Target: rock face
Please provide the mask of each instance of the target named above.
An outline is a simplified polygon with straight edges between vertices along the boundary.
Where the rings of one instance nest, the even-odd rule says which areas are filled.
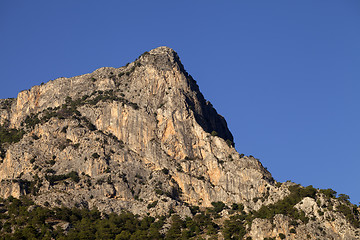
[[[195,81],[184,69],[176,52],[166,47],[160,47],[143,54],[132,63],[120,68],[100,68],[92,73],[70,78],[60,78],[19,93],[16,99],[0,100],[0,121],[6,133],[19,134],[20,139],[2,141],[0,161],[0,197],[30,195],[37,204],[55,206],[73,206],[96,207],[103,212],[119,212],[124,209],[140,214],[163,215],[171,209],[183,216],[191,215],[188,205],[210,207],[212,202],[222,201],[229,206],[233,203],[242,203],[246,211],[257,210],[262,206],[277,202],[290,192],[285,188],[276,186],[273,178],[257,159],[241,155],[234,149],[233,138],[223,117],[219,115],[209,102],[205,100]],[[250,232],[254,239],[263,239],[272,229],[267,221],[258,219],[253,225],[262,230],[257,231],[252,228]],[[305,199],[298,207],[307,213],[316,211],[312,203]],[[340,237],[345,239],[349,236],[355,236],[353,231]],[[280,222],[287,217],[281,216],[276,218]],[[24,130],[16,133],[10,129]]]

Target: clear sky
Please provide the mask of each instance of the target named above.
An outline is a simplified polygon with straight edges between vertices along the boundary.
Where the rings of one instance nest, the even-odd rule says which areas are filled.
[[[168,46],[177,51],[185,67],[198,83],[203,94],[226,119],[235,139],[238,152],[258,157],[278,181],[292,180],[305,186],[310,185],[319,188],[331,188],[340,193],[349,194],[352,202],[358,204],[360,200],[359,184],[360,178],[360,0],[333,0],[221,1],[128,1],[118,1],[64,0],[60,1],[38,0],[34,1],[0,0],[0,98],[16,97],[18,92],[59,77],[70,77],[91,72],[100,67],[120,67],[133,60],[145,51],[161,46]]]

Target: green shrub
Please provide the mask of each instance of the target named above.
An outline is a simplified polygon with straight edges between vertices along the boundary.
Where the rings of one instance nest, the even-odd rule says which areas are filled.
[[[244,224],[245,216],[243,215],[233,215],[235,216],[230,216],[230,220],[225,220],[223,229],[222,231],[225,238],[226,239],[242,239],[246,233],[246,228],[245,230]]]
[[[72,102],[72,98],[69,96],[68,95],[65,99],[65,103],[67,104],[71,104]]]
[[[232,147],[234,144],[231,140],[227,139],[226,142],[229,147]]]
[[[335,198],[337,194],[337,192],[330,188],[328,189],[320,189],[320,192],[323,193],[326,197],[331,198]]]
[[[231,207],[232,211],[233,210],[243,211],[244,209],[244,205],[240,203],[240,204],[233,203]]]
[[[58,148],[59,148],[60,151],[63,151],[68,145],[65,143],[61,143]]]
[[[155,193],[159,195],[164,195],[164,191],[160,189],[155,189]]]
[[[344,194],[339,194],[338,197],[339,200],[345,202],[349,203],[350,197],[348,195]]]
[[[52,166],[56,163],[55,160],[50,160],[48,163]]]
[[[11,106],[14,100],[14,98],[8,98],[10,99],[5,99],[2,103],[1,109],[5,109],[10,110],[11,108]]]
[[[280,240],[281,239],[285,239],[286,237],[283,233],[279,233]]]
[[[80,177],[79,177],[77,172],[73,171],[70,172],[70,173],[63,175],[65,174],[57,175],[50,175],[46,174],[45,177],[46,180],[52,185],[53,185],[57,182],[67,179],[69,179],[69,178],[73,181],[77,183],[80,181]]]
[[[101,178],[97,180],[96,183],[98,185],[103,185],[101,184],[105,183],[105,179],[103,178]]]
[[[16,129],[6,128],[2,126],[0,126],[0,146],[5,143],[15,143],[20,141],[25,133],[21,128],[20,130]]]
[[[135,178],[142,179],[143,179],[143,177],[137,173],[136,172]]]
[[[46,173],[45,178],[51,185],[53,185],[57,182],[64,180],[68,178],[66,175],[47,175]]]
[[[355,206],[352,208],[346,204],[340,204],[337,208],[337,212],[338,212],[342,213],[350,224],[356,228],[360,228],[359,213],[356,207]]]
[[[63,133],[67,133],[68,126],[66,126],[62,128],[61,132]]]
[[[308,220],[303,211],[300,211],[293,207],[305,197],[315,198],[317,190],[310,185],[310,186],[304,188],[298,185],[288,187],[291,193],[288,196],[281,200],[273,204],[267,205],[268,206],[263,205],[258,211],[254,213],[254,218],[264,218],[269,219],[273,218],[277,214],[282,214],[293,218],[294,219],[299,219],[307,224]]]
[[[44,172],[48,173],[52,173],[52,174],[56,173],[56,171],[52,169],[46,169],[46,171]]]
[[[219,201],[217,202],[211,202],[211,203],[213,206],[213,211],[216,213],[218,213],[222,211],[226,206],[223,202]]]
[[[80,181],[80,178],[77,172],[73,171],[72,171],[66,175],[68,178],[71,178],[71,180],[77,183]]]
[[[157,200],[147,205],[147,208],[150,209],[156,207],[156,206],[158,202]]]
[[[38,117],[38,114],[34,115],[36,114],[30,114],[30,116],[27,116],[24,122],[25,122],[27,128],[33,128],[33,127],[41,122]]]
[[[198,211],[199,213],[199,206],[191,206],[189,207],[192,214],[195,215]]]
[[[33,134],[32,137],[35,141],[36,140],[40,139],[37,135]]]
[[[134,110],[138,110],[139,108],[139,107],[137,103],[129,102],[128,101],[128,105],[130,105]]]
[[[194,176],[199,180],[204,181],[205,179],[205,177],[203,176]]]
[[[166,239],[180,239],[181,233],[182,228],[185,227],[184,222],[178,215],[172,215],[171,220],[171,225],[166,235]]]
[[[178,163],[177,162],[176,169],[177,171],[182,172],[183,172],[182,166]]]

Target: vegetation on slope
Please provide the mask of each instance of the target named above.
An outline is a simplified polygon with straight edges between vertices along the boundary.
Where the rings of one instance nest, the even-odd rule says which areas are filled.
[[[147,216],[141,219],[129,212],[124,212],[120,214],[102,214],[96,210],[92,210],[75,208],[70,209],[64,207],[51,209],[34,205],[30,199],[23,197],[20,199],[10,198],[0,201],[0,239],[106,239],[134,239],[138,240],[145,239],[188,239],[197,236],[206,235],[215,236],[219,230],[219,226],[214,223],[214,215],[210,212],[201,212],[196,209],[194,211],[199,213],[192,218],[181,219],[178,215],[174,214],[155,218]]]
[[[6,151],[3,146],[3,145],[7,143],[11,144],[12,143],[19,142],[25,133],[22,129],[16,129],[8,128],[4,126],[0,125],[0,158],[4,158],[5,156]]]
[[[15,129],[9,128],[3,127],[5,126],[0,126],[0,145],[4,144],[5,143],[12,143],[20,141],[24,134],[24,131],[22,130]]]
[[[113,90],[102,91],[95,91],[89,96],[85,95],[80,98],[74,100],[70,97],[65,98],[65,103],[61,107],[57,107],[53,108],[50,107],[38,113],[29,115],[22,124],[28,128],[32,128],[36,125],[40,123],[44,123],[48,122],[51,118],[56,117],[60,119],[63,119],[71,117],[80,118],[82,114],[76,109],[80,106],[87,105],[95,105],[100,102],[113,101],[117,101],[130,106],[136,110],[140,107],[135,103],[131,102],[127,100],[122,96],[118,96]]]
[[[303,188],[299,185],[290,186],[291,193],[285,198],[274,204],[261,207],[258,211],[246,213],[242,204],[234,204],[227,206],[222,202],[213,202],[211,208],[201,209],[196,206],[190,206],[191,211],[194,216],[183,219],[174,213],[164,216],[153,217],[147,216],[142,218],[126,211],[119,214],[105,214],[95,210],[62,207],[52,209],[35,205],[29,198],[25,197],[18,199],[11,197],[7,199],[0,199],[0,240],[23,239],[131,239],[137,240],[146,239],[204,239],[206,235],[215,240],[220,232],[226,239],[243,239],[250,228],[253,220],[259,218],[273,219],[276,214],[283,214],[293,219],[291,233],[296,233],[296,228],[300,221],[305,224],[310,220],[302,212],[293,207],[305,197],[317,199],[317,193],[321,192],[324,196],[334,199],[337,193],[330,189],[319,191],[311,186]],[[347,220],[356,228],[360,228],[359,213],[355,206],[351,205],[347,198],[340,194],[338,199],[340,203],[336,210],[344,215]],[[220,214],[225,208],[230,215],[224,222]]]

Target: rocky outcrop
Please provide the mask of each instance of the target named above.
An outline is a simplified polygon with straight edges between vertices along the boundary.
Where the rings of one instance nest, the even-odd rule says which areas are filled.
[[[120,68],[101,68],[91,73],[71,78],[60,78],[19,93],[17,99],[0,100],[0,122],[9,133],[14,129],[24,129],[24,136],[19,140],[3,141],[0,167],[1,197],[29,195],[39,204],[54,206],[72,206],[95,207],[104,212],[120,212],[123,208],[138,214],[164,215],[171,209],[183,216],[191,215],[188,205],[196,205],[202,207],[210,207],[212,202],[222,201],[229,206],[233,203],[240,203],[244,205],[247,212],[260,209],[261,206],[277,202],[289,193],[288,189],[276,186],[273,178],[257,159],[241,155],[235,150],[232,136],[223,117],[219,115],[209,102],[205,100],[195,81],[184,69],[176,52],[166,47],[161,47],[145,53],[132,63]],[[255,240],[260,236],[269,236],[268,220],[255,220],[250,232]],[[317,211],[305,198],[297,207],[307,213]],[[280,225],[285,221],[282,216],[276,216]],[[289,228],[283,227],[282,231],[286,232]],[[346,235],[335,235],[346,238]]]
[[[112,174],[126,165],[131,164],[129,171],[123,173],[131,176],[134,163],[139,161],[139,169],[143,168],[143,182],[147,180],[154,171],[160,171],[164,185],[173,187],[181,192],[181,199],[187,203],[210,207],[212,201],[237,202],[248,201],[265,193],[267,187],[272,188],[272,177],[255,158],[241,157],[232,146],[233,137],[228,129],[225,121],[202,95],[195,81],[185,71],[176,53],[169,48],[161,47],[144,54],[134,62],[123,68],[101,68],[90,74],[67,79],[61,78],[20,93],[8,111],[1,118],[9,121],[10,127],[19,128],[32,121],[39,122],[32,127],[21,141],[9,147],[1,169],[1,179],[17,178],[21,174],[30,180],[34,174],[45,175],[47,170],[46,161],[57,160],[51,169],[62,174],[72,171],[95,178],[105,175],[115,181],[121,178]],[[72,113],[64,111],[65,116],[59,118],[51,118],[46,123],[40,120],[56,108],[64,108],[64,104],[75,104],[78,119],[70,117]],[[134,195],[114,190],[114,193],[103,194],[117,196],[127,201],[133,200]],[[85,120],[94,126],[93,131],[79,126]],[[34,164],[29,162],[31,158],[36,158],[36,163],[45,164],[34,170]],[[167,174],[161,173],[162,169],[169,169]],[[98,158],[91,157],[93,153],[99,154]],[[129,190],[128,187],[118,186],[118,188]],[[93,193],[96,196],[103,193]],[[149,196],[143,198],[149,200]]]

